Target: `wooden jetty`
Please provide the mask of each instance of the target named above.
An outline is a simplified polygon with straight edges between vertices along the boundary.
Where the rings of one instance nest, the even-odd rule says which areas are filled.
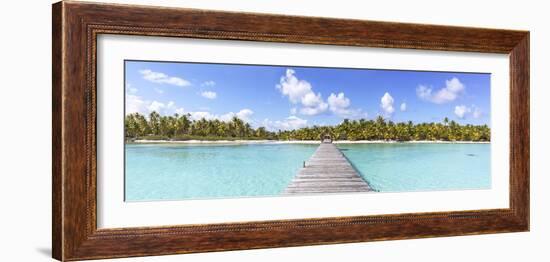
[[[304,167],[300,169],[289,185],[282,194],[288,195],[297,194],[322,193],[360,192],[367,192],[374,191],[366,181],[361,177],[357,171],[339,149],[333,144],[331,140],[324,140],[319,146],[315,152],[309,160],[304,162]]]

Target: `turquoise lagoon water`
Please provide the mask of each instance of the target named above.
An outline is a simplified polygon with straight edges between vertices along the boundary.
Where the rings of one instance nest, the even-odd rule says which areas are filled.
[[[176,145],[158,144],[126,144],[125,197],[126,201],[173,200],[189,199],[225,198],[279,195],[285,188],[301,167],[304,160],[309,159],[318,145],[291,144],[200,145],[180,144]],[[490,144],[427,144],[393,143],[391,144],[339,144],[345,155],[372,187],[381,192],[425,191],[440,190],[485,189],[491,186],[490,165]]]
[[[490,156],[490,144],[435,144],[397,143],[393,144],[347,144],[338,146],[344,153],[351,163],[374,188],[381,192],[425,191],[442,190],[489,189],[491,185]]]
[[[128,144],[126,148],[125,197],[126,201],[155,200],[175,200],[191,198],[207,198],[261,196],[270,196],[280,194],[302,166],[302,161],[307,160],[316,149],[316,145],[243,144],[239,145],[193,145],[181,144],[177,145],[155,144]]]

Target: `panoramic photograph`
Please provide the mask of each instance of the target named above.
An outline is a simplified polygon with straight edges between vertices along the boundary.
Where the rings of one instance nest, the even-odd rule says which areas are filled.
[[[490,101],[491,75],[486,73],[443,72],[376,69],[203,63],[126,60],[124,66],[125,117],[124,126],[125,148],[125,201],[147,201],[289,196],[336,194],[420,192],[491,189],[491,122]]]

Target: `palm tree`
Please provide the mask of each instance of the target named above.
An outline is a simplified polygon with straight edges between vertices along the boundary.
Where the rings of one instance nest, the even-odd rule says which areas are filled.
[[[156,111],[152,111],[149,116],[149,127],[153,135],[160,135],[160,116]]]
[[[264,139],[273,138],[283,140],[295,139],[302,140],[319,140],[322,134],[329,134],[336,139],[361,140],[391,140],[406,141],[413,140],[490,141],[490,128],[486,125],[475,126],[470,124],[462,125],[445,117],[442,123],[421,123],[415,124],[411,121],[396,123],[392,121],[387,121],[380,115],[374,120],[367,120],[363,119],[355,120],[344,119],[340,124],[333,126],[315,126],[286,131],[270,132],[264,127],[253,128],[252,126],[235,116],[228,123],[217,119],[207,120],[203,118],[198,120],[191,120],[189,114],[168,116],[162,116],[153,110],[147,118],[139,113],[135,113],[125,116],[125,137],[130,138],[149,136],[159,136],[163,138],[172,138],[182,136],[183,140],[187,136],[194,136],[214,138],[231,137],[237,137],[241,139],[250,139],[255,138]]]
[[[253,133],[253,131],[250,124],[249,123],[245,123],[243,127],[243,137],[250,137]]]
[[[239,137],[243,137],[244,135],[244,126],[242,120],[237,117],[238,116],[233,116],[231,120],[231,127],[233,128],[234,132],[234,136]]]

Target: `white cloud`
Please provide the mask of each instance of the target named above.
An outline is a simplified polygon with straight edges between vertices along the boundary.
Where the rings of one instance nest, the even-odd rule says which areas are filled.
[[[457,117],[461,119],[465,119],[468,115],[476,119],[481,117],[483,116],[483,112],[479,108],[474,105],[470,106],[470,107],[463,105],[458,105],[460,106],[455,106],[454,112]]]
[[[342,92],[341,92],[337,95],[336,95],[333,93],[332,92],[328,99],[328,100],[331,110],[345,109],[349,107],[350,106],[350,102],[349,98],[346,98],[344,93]]]
[[[315,107],[322,103],[323,103],[323,101],[320,93],[316,94],[312,92],[306,94],[301,98],[301,102],[303,106],[308,107]]]
[[[387,92],[386,92],[381,99],[381,103],[380,106],[382,110],[386,116],[390,116],[394,113],[395,109],[393,106],[394,102],[394,100],[392,96]]]
[[[171,115],[176,109],[175,104],[172,100],[167,103],[166,104],[161,102],[156,101],[152,101],[147,107],[148,112],[151,112],[155,111],[160,114]]]
[[[180,107],[181,108],[177,108],[176,110],[173,111],[177,114],[180,115],[184,115],[185,113],[185,112],[184,108]]]
[[[158,102],[159,101],[154,101],[146,108],[150,111],[153,111],[160,112],[161,109],[165,107],[164,103]]]
[[[343,92],[340,92],[337,96],[333,93],[331,93],[327,100],[331,111],[339,115],[346,114],[348,114],[348,107],[350,106],[350,102],[349,98],[346,98]]]
[[[312,107],[304,107],[300,109],[300,113],[304,115],[308,115],[311,116],[320,114],[324,112],[328,109],[328,104],[323,102],[319,103],[316,106]]]
[[[460,106],[455,106],[454,112],[457,117],[461,119],[463,119],[467,116],[465,115],[471,112],[471,109],[468,107],[464,105],[458,105]]]
[[[473,111],[472,116],[477,119],[478,118],[482,117],[483,115],[483,113],[479,108],[475,107]]]
[[[295,75],[295,71],[291,69],[287,69],[285,76],[280,77],[280,84],[275,87],[280,90],[282,94],[288,96],[291,103],[296,104],[301,101],[303,97],[307,94],[312,93],[312,88],[309,82],[303,80],[299,80]]]
[[[301,99],[301,103],[304,107],[300,109],[300,113],[306,115],[316,115],[325,112],[328,108],[328,104],[324,102],[320,93],[314,94],[316,93],[310,92],[305,94]]]
[[[302,128],[307,126],[307,120],[294,116],[289,116],[289,117],[283,120],[272,121],[268,119],[264,119],[264,120],[261,126],[263,126],[267,129],[271,131],[284,130],[292,130]]]
[[[330,111],[336,115],[343,118],[367,118],[368,114],[360,109],[350,109],[351,103],[350,98],[347,98],[343,92],[337,94],[331,93],[327,100],[329,107]]]
[[[215,82],[211,80],[207,81],[206,81],[202,83],[201,82],[201,86],[211,87],[216,85],[216,82]]]
[[[337,94],[331,93],[326,102],[323,99],[321,93],[315,93],[310,83],[304,80],[298,79],[295,74],[296,72],[291,69],[287,69],[284,76],[280,77],[280,83],[276,87],[283,95],[288,97],[290,103],[300,106],[291,109],[290,114],[294,115],[298,112],[303,115],[313,116],[324,113],[328,110],[341,117],[366,117],[366,113],[362,113],[360,109],[351,109],[349,108],[351,104],[350,99],[345,96],[343,92]]]
[[[138,91],[138,89],[133,87],[132,86],[130,83],[127,83],[126,88],[128,94],[136,94]]]
[[[400,106],[400,111],[406,111],[407,109],[407,104],[403,102]]]
[[[217,97],[217,93],[212,91],[203,91],[202,93],[201,91],[201,96],[202,96],[208,99],[215,99]]]
[[[192,84],[188,81],[179,77],[169,76],[163,73],[159,72],[155,72],[151,70],[147,69],[138,71],[142,74],[143,79],[144,79],[154,83],[163,84],[168,84],[178,86],[188,86]]]
[[[228,113],[220,115],[221,116],[213,115],[212,117],[219,120],[226,122],[232,121],[230,120],[237,115],[233,112],[228,112]]]
[[[172,115],[176,113],[179,115],[190,114],[190,118],[193,120],[199,120],[203,118],[210,120],[217,119],[223,121],[230,121],[234,115],[245,122],[252,123],[253,121],[250,117],[255,113],[250,109],[246,108],[242,109],[236,113],[230,112],[220,115],[212,113],[206,110],[200,111],[192,111],[188,112],[182,107],[178,107],[174,101],[170,101],[166,103],[154,100],[155,101],[145,101],[139,96],[127,94],[126,97],[126,114],[138,113],[146,115],[154,111],[162,115]]]
[[[423,100],[430,101],[432,98],[432,89],[427,87],[423,85],[419,85],[416,90],[416,93],[419,98]]]
[[[194,112],[188,112],[190,115],[191,120],[199,120],[205,118],[203,119],[209,120],[218,119],[219,117],[210,113],[211,112],[203,111],[196,111]]]
[[[164,92],[164,90],[158,88],[154,88],[155,91],[159,94],[163,94]]]
[[[192,121],[193,120],[199,120],[203,118],[207,120],[211,120],[218,119],[218,120],[226,122],[231,121],[232,118],[236,116],[237,117],[243,121],[248,123],[252,122],[251,116],[255,113],[252,110],[248,109],[243,109],[236,113],[232,112],[229,112],[221,115],[213,114],[207,111],[202,111],[188,112],[191,116]]]
[[[140,96],[136,95],[138,91],[138,89],[133,87],[130,83],[126,83],[125,105],[125,114],[127,115],[135,113],[140,113],[142,114],[147,112],[147,107],[148,101],[143,100]]]
[[[464,84],[460,82],[459,78],[453,77],[452,79],[444,81],[446,83],[445,87],[438,90],[434,93],[432,89],[428,87],[420,84],[416,90],[417,96],[423,100],[432,102],[437,104],[441,104],[450,102],[456,99],[464,92],[465,88]]]
[[[315,92],[313,92],[311,84],[307,81],[298,79],[295,75],[295,71],[291,69],[287,69],[285,75],[280,78],[280,83],[276,87],[283,95],[288,96],[289,100],[292,104],[301,104],[302,108],[298,111],[302,114],[307,115],[316,115],[325,112],[328,108],[328,104],[324,102],[320,93],[315,94]]]
[[[252,110],[248,109],[243,109],[241,110],[235,114],[238,118],[246,122],[251,122],[251,121],[250,117],[255,113]]]
[[[162,115],[171,115],[175,113],[183,114],[183,108],[177,108],[174,101],[170,101],[166,103],[157,101],[153,101],[145,100],[140,96],[133,94],[127,93],[125,101],[125,113],[126,115],[134,113],[138,113],[146,115],[154,111]]]
[[[128,116],[128,114],[137,113],[142,113],[142,114],[146,112],[147,105],[146,101],[142,100],[142,98],[138,96],[130,94],[126,94],[125,108],[125,112]]]

